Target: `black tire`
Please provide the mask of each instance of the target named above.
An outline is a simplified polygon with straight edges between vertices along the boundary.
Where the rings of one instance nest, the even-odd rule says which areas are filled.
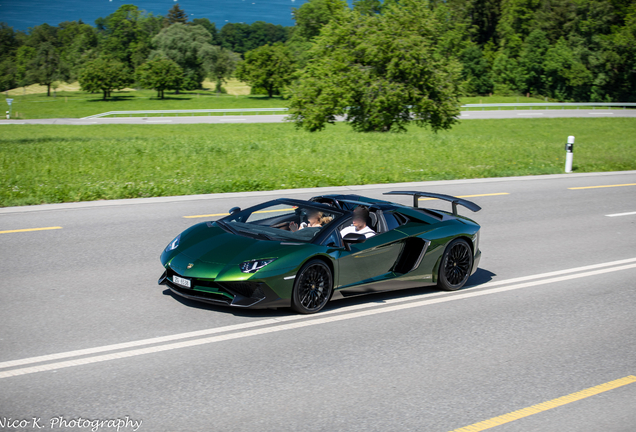
[[[327,303],[332,295],[333,285],[333,278],[332,273],[328,265],[319,259],[315,259],[306,263],[297,274],[292,295],[292,308],[297,312],[304,314],[311,314],[320,311]]]
[[[443,290],[450,291],[454,291],[459,289],[464,286],[470,275],[473,264],[473,256],[471,247],[466,240],[460,238],[452,241],[447,247],[442,257],[440,264],[438,276],[438,287]]]

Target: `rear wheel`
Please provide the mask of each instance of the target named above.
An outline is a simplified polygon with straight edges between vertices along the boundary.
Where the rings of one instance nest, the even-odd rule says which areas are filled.
[[[438,287],[444,290],[451,291],[457,290],[464,286],[470,275],[473,263],[473,257],[471,248],[467,241],[463,239],[454,239],[447,247],[445,251],[440,264],[438,280]]]
[[[315,313],[321,310],[327,303],[331,296],[333,288],[333,279],[331,271],[327,264],[317,258],[308,262],[304,265],[296,276],[292,297],[292,308],[299,313],[308,314]]]

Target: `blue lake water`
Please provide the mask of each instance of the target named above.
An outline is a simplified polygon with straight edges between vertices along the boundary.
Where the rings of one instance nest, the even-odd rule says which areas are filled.
[[[0,22],[5,22],[16,30],[26,31],[31,27],[45,23],[56,26],[61,22],[79,20],[94,26],[95,19],[106,16],[117,10],[122,4],[134,4],[142,10],[158,15],[165,16],[177,1],[171,0],[0,0]],[[288,26],[295,25],[291,14],[293,8],[298,8],[307,0],[179,0],[179,6],[192,18],[206,18],[215,23],[219,29],[227,22],[244,22],[250,24],[255,21],[261,21]]]

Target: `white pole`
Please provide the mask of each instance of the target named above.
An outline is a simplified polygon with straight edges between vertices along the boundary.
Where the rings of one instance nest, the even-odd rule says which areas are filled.
[[[567,173],[571,173],[572,171],[573,155],[573,147],[575,139],[575,137],[573,136],[568,136],[568,140],[565,149],[566,147],[566,155],[565,172]]]

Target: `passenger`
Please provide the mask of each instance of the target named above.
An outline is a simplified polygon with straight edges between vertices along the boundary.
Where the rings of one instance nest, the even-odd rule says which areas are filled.
[[[368,238],[369,238],[376,234],[371,228],[367,226],[367,220],[369,216],[369,213],[367,209],[363,207],[357,207],[353,213],[353,223],[352,225],[341,230],[340,234],[343,237],[350,233],[363,234]]]
[[[301,229],[309,227],[314,227],[319,228],[325,225],[331,221],[332,217],[328,216],[324,216],[322,212],[315,210],[309,210],[307,216],[308,223],[304,222],[299,225],[295,222],[291,222],[289,225],[290,231],[294,232]]]

